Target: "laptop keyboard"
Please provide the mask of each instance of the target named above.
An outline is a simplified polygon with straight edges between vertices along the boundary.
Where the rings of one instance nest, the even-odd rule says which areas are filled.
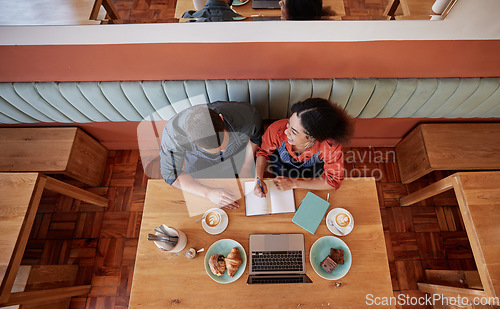
[[[295,272],[303,270],[302,259],[302,251],[257,251],[252,253],[252,271],[281,271],[288,272],[292,271]]]
[[[261,278],[255,277],[253,278],[252,279],[252,284],[271,284],[290,283],[304,283],[304,279],[302,278],[295,277],[291,278]]]

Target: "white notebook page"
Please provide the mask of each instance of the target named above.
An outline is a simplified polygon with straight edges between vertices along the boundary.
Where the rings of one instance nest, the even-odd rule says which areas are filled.
[[[264,180],[267,186],[268,192],[267,197],[260,198],[253,193],[255,181],[247,182],[244,183],[245,191],[246,216],[269,214],[295,212],[295,206],[293,190],[282,191],[278,190],[276,186],[272,180]]]

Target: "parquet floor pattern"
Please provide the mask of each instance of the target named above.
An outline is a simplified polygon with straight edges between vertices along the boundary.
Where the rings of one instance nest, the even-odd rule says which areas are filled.
[[[174,18],[176,0],[112,0],[122,19],[115,22],[127,24],[134,23],[163,23],[178,22],[178,18]],[[389,1],[390,0],[344,0],[344,4],[346,15],[345,20],[357,20],[380,19]]]
[[[33,227],[22,264],[75,264],[79,266],[77,284],[92,284],[89,296],[72,298],[71,308],[127,308],[128,306],[147,180],[142,167],[138,150],[118,151],[110,151],[104,179],[101,186],[87,189],[110,199],[107,210],[100,210],[91,205],[45,191]],[[448,175],[453,172],[436,172],[409,185],[401,184],[393,148],[345,148],[345,162],[347,177],[374,176],[377,180],[377,187],[393,287],[396,296],[400,293],[412,296],[421,295],[417,290],[417,282],[425,282],[424,269],[451,269],[474,270],[475,264],[453,192],[448,192],[409,207],[399,207],[399,198]],[[77,181],[63,180],[81,186]]]
[[[345,11],[347,16],[359,17],[360,19],[364,16],[382,16],[386,7],[390,0],[344,0],[344,5]]]
[[[176,0],[113,0],[113,1],[121,19],[118,23],[127,23],[125,24],[134,23],[177,23],[178,19],[174,17],[176,2]]]

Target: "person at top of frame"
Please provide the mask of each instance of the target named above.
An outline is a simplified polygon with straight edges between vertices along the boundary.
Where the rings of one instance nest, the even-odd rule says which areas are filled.
[[[208,0],[202,9],[198,11],[192,10],[187,11],[183,13],[182,18],[197,18],[186,21],[189,22],[209,22],[232,21],[237,20],[237,18],[241,18],[242,16],[231,9],[231,7],[233,0]]]
[[[331,15],[330,8],[322,8],[322,0],[280,0],[279,3],[281,11],[281,20],[320,20],[325,15]]]

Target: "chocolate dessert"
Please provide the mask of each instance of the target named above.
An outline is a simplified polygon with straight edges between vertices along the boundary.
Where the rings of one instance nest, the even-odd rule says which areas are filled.
[[[320,265],[323,269],[329,273],[331,273],[335,268],[338,264],[328,255],[320,264]]]
[[[341,249],[337,249],[331,248],[330,253],[331,258],[338,264],[344,264],[344,251]]]

